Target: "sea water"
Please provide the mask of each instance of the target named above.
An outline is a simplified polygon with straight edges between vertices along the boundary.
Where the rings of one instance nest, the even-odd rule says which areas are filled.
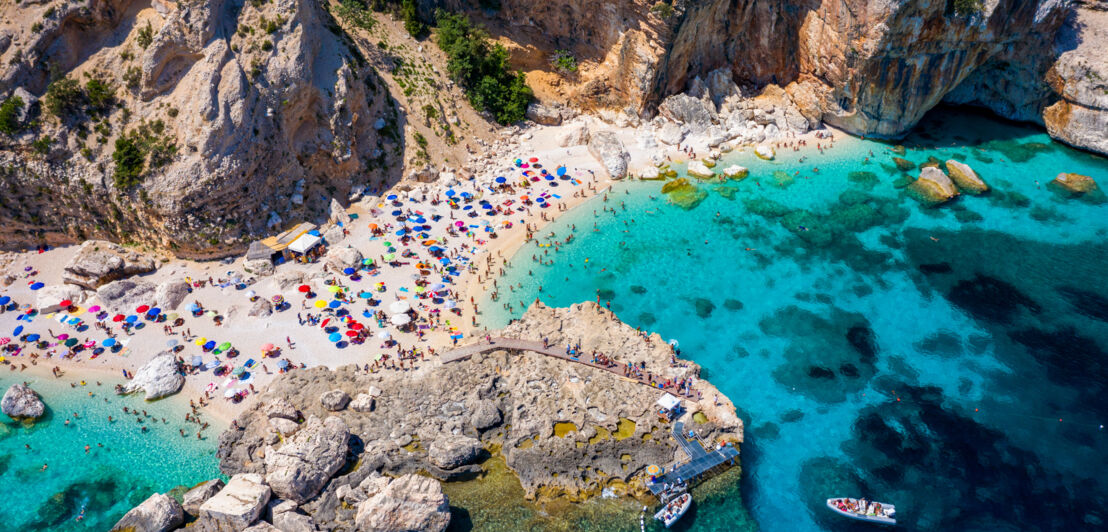
[[[903,188],[920,170],[898,170],[894,145],[841,137],[833,149],[799,163],[797,153],[781,148],[775,161],[759,161],[751,152],[727,154],[718,169],[734,163],[749,167],[751,176],[739,182],[698,184],[700,201],[688,209],[668,203],[659,182],[623,182],[542,230],[541,240],[522,247],[498,282],[500,299],[483,301],[482,324],[494,329],[517,317],[535,297],[557,307],[593,299],[609,306],[624,322],[678,341],[682,356],[700,363],[705,377],[734,401],[747,428],[742,450],[743,475],[733,498],[717,498],[679,526],[694,530],[730,529],[748,510],[758,529],[774,531],[834,530],[856,526],[825,509],[827,497],[860,496],[896,504],[900,523],[909,529],[960,530],[1099,529],[1106,525],[1108,457],[1108,253],[1108,207],[1101,198],[1071,198],[1047,185],[1060,172],[1084,173],[1108,187],[1108,160],[1054,143],[1040,130],[990,119],[957,108],[932,112],[903,144],[904,158],[917,166],[929,160],[966,162],[993,188],[983,196],[964,196],[941,206],[925,206]]]
[[[6,365],[0,377],[0,390],[19,382],[29,382],[47,406],[47,415],[33,424],[15,423],[5,415],[0,426],[0,491],[6,500],[0,516],[0,530],[36,531],[41,530],[108,530],[122,515],[154,493],[165,493],[178,486],[190,486],[220,476],[215,455],[220,431],[227,427],[213,419],[200,440],[196,436],[198,425],[183,420],[189,406],[177,397],[150,403],[137,396],[120,397],[112,390],[117,381],[88,375],[85,385],[70,386],[71,376],[59,380],[8,371]],[[123,413],[124,406],[139,413]]]

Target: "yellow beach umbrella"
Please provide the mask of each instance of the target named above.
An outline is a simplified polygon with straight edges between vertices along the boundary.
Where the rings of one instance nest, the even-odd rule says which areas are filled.
[[[315,307],[321,309],[327,306],[326,302],[322,300],[316,300],[314,304]]]
[[[207,341],[207,339],[203,337],[201,337],[196,339],[195,344],[195,345],[200,346],[204,345]]]

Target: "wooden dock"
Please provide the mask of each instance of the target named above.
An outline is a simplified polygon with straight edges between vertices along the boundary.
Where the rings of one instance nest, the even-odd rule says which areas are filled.
[[[688,455],[689,460],[675,467],[654,482],[647,485],[653,494],[658,495],[664,490],[665,484],[674,484],[680,480],[690,484],[703,475],[716,468],[725,464],[734,464],[734,459],[739,456],[739,449],[732,445],[711,451],[706,451],[698,439],[690,440],[685,433],[683,422],[678,421],[674,423],[672,434],[682,449]]]

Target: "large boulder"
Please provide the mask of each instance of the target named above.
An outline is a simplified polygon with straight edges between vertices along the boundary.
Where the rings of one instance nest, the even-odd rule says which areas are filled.
[[[580,124],[570,128],[558,137],[559,146],[564,147],[578,146],[587,144],[590,139],[589,127],[585,124]]]
[[[273,314],[273,304],[267,299],[263,297],[260,297],[253,303],[248,311],[247,315],[253,317],[267,317]]]
[[[64,300],[68,300],[75,304],[80,304],[86,301],[93,292],[84,289],[76,285],[64,284],[46,286],[36,292],[35,297],[36,297],[35,308],[41,313],[46,313],[55,312],[63,309],[59,303]]]
[[[331,247],[327,252],[325,259],[328,265],[340,271],[345,268],[356,268],[360,266],[363,259],[362,253],[358,250],[348,245]]]
[[[928,203],[937,204],[951,200],[959,194],[958,189],[950,178],[938,168],[933,166],[923,167],[918,179],[908,187],[915,192],[920,199]]]
[[[258,520],[271,496],[271,489],[265,483],[261,475],[248,473],[244,473],[233,476],[224,488],[200,506],[200,521],[207,529],[218,530],[242,531]]]
[[[303,503],[315,497],[331,478],[344,465],[348,447],[349,433],[346,425],[341,418],[332,416],[322,421],[313,415],[284,445],[277,449],[267,447],[265,453],[265,479],[274,492],[283,499]]]
[[[275,271],[275,266],[272,260],[265,258],[259,259],[245,260],[243,264],[244,270],[257,276],[266,276],[273,275]]]
[[[173,498],[165,494],[156,493],[128,512],[111,528],[112,532],[167,532],[175,529],[183,523],[184,519],[183,507]]]
[[[131,380],[123,386],[123,393],[132,393],[142,389],[145,393],[146,400],[153,400],[177,393],[183,385],[185,380],[178,370],[176,358],[171,351],[162,351],[139,369]]]
[[[949,176],[957,186],[961,190],[971,194],[981,194],[987,192],[989,189],[988,185],[982,180],[970,166],[956,160],[945,160],[945,166]]]
[[[320,399],[321,405],[327,410],[333,412],[343,410],[351,400],[350,396],[346,392],[336,389],[321,394]]]
[[[118,313],[130,313],[138,306],[144,304],[151,304],[155,302],[157,287],[152,282],[124,279],[107,283],[100,287],[96,293],[101,305],[111,311]]]
[[[37,419],[45,413],[45,406],[35,391],[22,383],[18,383],[11,386],[0,401],[0,409],[3,413],[16,420]]]
[[[63,270],[63,281],[93,290],[111,281],[134,275],[151,272],[156,268],[153,258],[126,249],[116,244],[105,241],[91,240],[84,242]]]
[[[563,119],[561,111],[559,108],[542,104],[537,102],[530,103],[526,110],[526,118],[542,125],[555,126],[560,125]]]
[[[188,296],[191,291],[188,283],[182,280],[178,280],[170,279],[158,284],[154,292],[154,300],[157,306],[164,311],[171,311],[176,310],[183,300]]]
[[[373,397],[365,393],[359,393],[349,405],[351,409],[357,412],[363,413],[372,411],[375,406],[375,401]]]
[[[659,142],[669,145],[676,145],[683,141],[687,131],[680,125],[676,123],[667,121],[658,131],[656,137]]]
[[[588,146],[589,151],[602,165],[611,179],[621,179],[626,176],[630,160],[630,156],[622,142],[614,132],[604,131],[592,134]]]
[[[303,271],[295,270],[284,270],[274,276],[274,280],[282,292],[292,287],[302,284],[305,280],[305,275]]]
[[[703,179],[713,178],[715,174],[703,161],[693,161],[688,164],[687,173],[692,176]]]
[[[450,520],[449,504],[438,480],[413,474],[409,474],[391,481],[381,491],[358,505],[355,521],[359,531],[368,532],[394,532],[411,531],[440,532],[445,530]]]
[[[218,478],[200,483],[189,490],[183,495],[181,504],[184,511],[193,516],[198,516],[200,508],[205,502],[214,496],[225,487],[224,481]]]
[[[731,179],[740,180],[745,178],[750,174],[747,168],[737,165],[731,165],[723,170],[723,175]]]
[[[428,450],[428,458],[431,463],[443,469],[453,469],[457,467],[470,464],[477,460],[482,450],[482,446],[480,441],[470,437],[461,435],[449,435],[437,438],[432,442]]]
[[[265,404],[263,410],[267,418],[282,418],[296,422],[299,418],[299,414],[296,408],[287,400],[283,398],[277,398]]]
[[[351,223],[351,219],[345,208],[339,203],[337,199],[332,198],[330,204],[330,220],[336,223],[340,223],[347,227]]]
[[[684,94],[676,94],[666,98],[658,107],[659,114],[677,123],[701,126],[710,125],[719,118],[711,102]]]
[[[1051,185],[1059,188],[1073,195],[1078,196],[1088,194],[1094,192],[1098,189],[1096,182],[1089,176],[1073,173],[1059,173],[1054,180],[1051,181]]]

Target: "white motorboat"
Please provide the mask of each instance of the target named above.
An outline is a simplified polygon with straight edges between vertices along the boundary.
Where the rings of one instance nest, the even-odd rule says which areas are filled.
[[[842,498],[827,499],[827,506],[837,514],[856,520],[885,525],[896,525],[895,506],[891,504],[872,501],[864,499]]]
[[[692,502],[691,496],[687,491],[665,504],[662,509],[655,514],[655,519],[662,521],[666,528],[668,528],[685,514],[691,506]]]

